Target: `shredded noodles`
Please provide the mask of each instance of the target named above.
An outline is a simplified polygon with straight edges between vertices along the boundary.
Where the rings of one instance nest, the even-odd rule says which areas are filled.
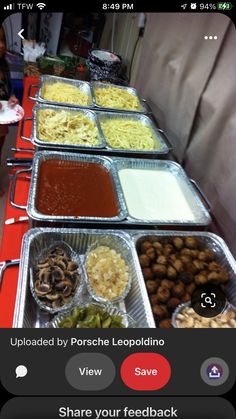
[[[110,147],[117,149],[147,150],[159,149],[160,145],[156,144],[152,130],[147,126],[137,121],[129,119],[124,118],[112,119],[105,120],[100,122],[103,132],[105,138]]]
[[[109,87],[105,88],[96,88],[95,91],[96,104],[103,107],[110,108],[115,108],[131,110],[139,110],[140,106],[138,98],[134,95],[127,91],[116,87]]]
[[[80,105],[85,106],[89,104],[89,96],[85,93],[78,87],[74,86],[76,85],[61,82],[51,83],[53,84],[45,83],[42,89],[42,98],[55,102],[67,103]]]
[[[37,135],[41,141],[52,142],[63,144],[74,144],[96,146],[99,142],[98,131],[94,121],[93,121],[78,111],[77,113],[61,110],[62,111],[57,111],[50,109],[40,109],[37,114]]]

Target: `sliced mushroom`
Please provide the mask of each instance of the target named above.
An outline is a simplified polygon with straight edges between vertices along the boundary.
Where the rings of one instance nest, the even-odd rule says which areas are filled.
[[[46,283],[44,284],[50,283],[50,269],[46,268],[42,268],[44,269],[40,270],[39,275],[39,280],[44,283]]]
[[[68,303],[74,295],[77,285],[80,279],[77,269],[78,269],[78,264],[67,256],[66,251],[58,247],[56,247],[50,251],[47,258],[41,260],[35,268],[34,275],[34,287],[36,295],[40,298],[41,302],[49,307],[56,308],[60,307]]]
[[[53,282],[58,282],[64,279],[65,276],[64,273],[62,269],[58,267],[55,267],[51,272],[51,278]]]
[[[49,293],[51,294],[47,294],[46,297],[48,300],[53,301],[58,300],[60,298],[60,294],[58,293]]]
[[[48,283],[44,283],[39,280],[38,279],[35,283],[35,292],[37,296],[44,296],[51,292],[51,287]]]
[[[70,271],[76,271],[74,270],[78,269],[78,265],[77,263],[73,261],[69,261],[67,266],[67,270]]]
[[[40,262],[37,266],[38,269],[49,268],[50,266],[49,261],[42,261],[44,262]]]
[[[56,258],[54,262],[54,264],[63,270],[67,269],[66,268],[66,265],[62,259],[58,258]]]

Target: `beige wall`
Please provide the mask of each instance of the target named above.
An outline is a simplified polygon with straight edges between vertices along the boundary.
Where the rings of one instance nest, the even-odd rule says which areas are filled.
[[[122,56],[124,62],[127,66],[129,72],[129,68],[135,44],[138,37],[139,29],[137,24],[138,18],[138,13],[131,13],[123,14],[115,13],[115,21],[114,44],[114,52]],[[108,13],[106,16],[106,22],[103,33],[100,43],[100,48],[111,50],[112,46],[111,43],[112,33],[113,13]],[[137,70],[140,53],[142,43],[142,39],[141,37],[137,46],[132,68],[132,75],[130,84],[132,85],[136,77]]]

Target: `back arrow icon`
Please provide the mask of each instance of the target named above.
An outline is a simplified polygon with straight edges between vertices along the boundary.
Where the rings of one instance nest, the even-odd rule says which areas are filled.
[[[24,35],[23,37],[22,33],[24,30],[25,29],[21,29],[18,33],[19,37],[22,39],[24,39]]]

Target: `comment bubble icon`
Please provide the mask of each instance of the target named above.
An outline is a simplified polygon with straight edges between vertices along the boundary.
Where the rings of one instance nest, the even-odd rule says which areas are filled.
[[[27,366],[22,365],[18,365],[15,370],[16,376],[16,378],[22,378],[26,376],[28,372],[27,368],[25,367]]]

